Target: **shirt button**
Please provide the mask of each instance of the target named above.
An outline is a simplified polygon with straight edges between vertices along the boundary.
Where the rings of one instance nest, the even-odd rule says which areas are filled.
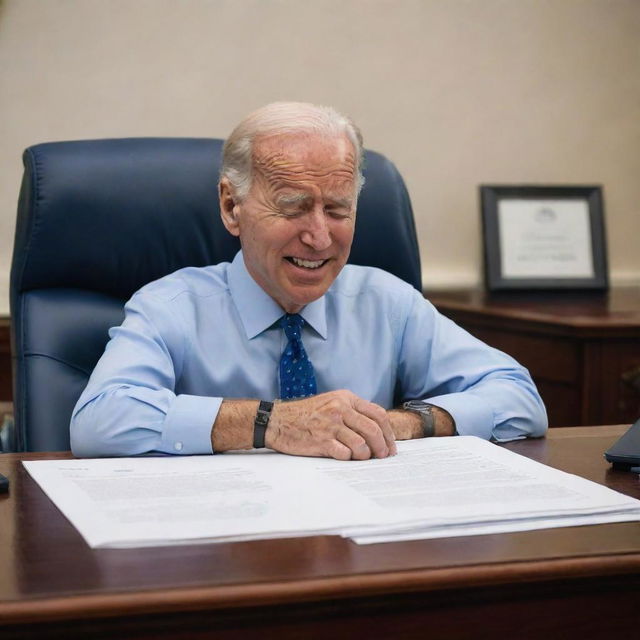
[[[177,451],[181,451],[183,448],[183,443],[179,441],[174,444],[174,449]]]

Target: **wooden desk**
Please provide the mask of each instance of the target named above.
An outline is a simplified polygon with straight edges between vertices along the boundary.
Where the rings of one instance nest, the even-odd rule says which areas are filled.
[[[234,638],[263,637],[283,639],[316,638],[493,638],[612,638],[619,632],[635,638],[640,618],[640,522],[460,538],[360,546],[337,537],[316,537],[228,544],[211,544],[127,550],[91,550],[23,469],[20,460],[63,456],[67,454],[6,454],[0,457],[0,471],[11,478],[11,494],[0,500],[0,637],[8,638]],[[547,439],[509,443],[508,448],[550,465],[570,471],[640,498],[638,475],[611,470],[601,454],[627,427],[554,429]]]
[[[441,312],[482,340],[510,354],[529,369],[547,406],[551,427],[591,424],[611,424],[633,422],[640,416],[640,287],[612,289],[608,294],[527,293],[489,294],[480,290],[459,290],[427,292],[427,296]]]

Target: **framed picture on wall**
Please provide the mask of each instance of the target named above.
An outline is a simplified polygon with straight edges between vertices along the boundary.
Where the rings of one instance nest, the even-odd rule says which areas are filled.
[[[602,188],[598,186],[480,185],[480,192],[484,250],[484,265],[485,285],[489,291],[520,290],[605,290],[609,287]]]

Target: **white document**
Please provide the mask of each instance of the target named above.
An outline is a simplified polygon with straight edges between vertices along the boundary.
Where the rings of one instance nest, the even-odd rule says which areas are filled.
[[[468,437],[422,439],[398,443],[398,455],[389,459],[347,462],[264,453],[205,456],[35,461],[24,461],[25,468],[92,547],[122,547],[328,534],[349,536],[362,543],[433,537],[478,534],[640,519],[640,502],[595,483],[553,469],[478,438]]]

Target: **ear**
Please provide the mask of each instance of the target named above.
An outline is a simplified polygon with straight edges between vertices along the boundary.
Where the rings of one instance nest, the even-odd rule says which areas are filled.
[[[238,216],[240,206],[235,197],[232,186],[227,178],[223,177],[218,184],[220,212],[223,223],[226,229],[233,235],[237,237],[240,233]]]

